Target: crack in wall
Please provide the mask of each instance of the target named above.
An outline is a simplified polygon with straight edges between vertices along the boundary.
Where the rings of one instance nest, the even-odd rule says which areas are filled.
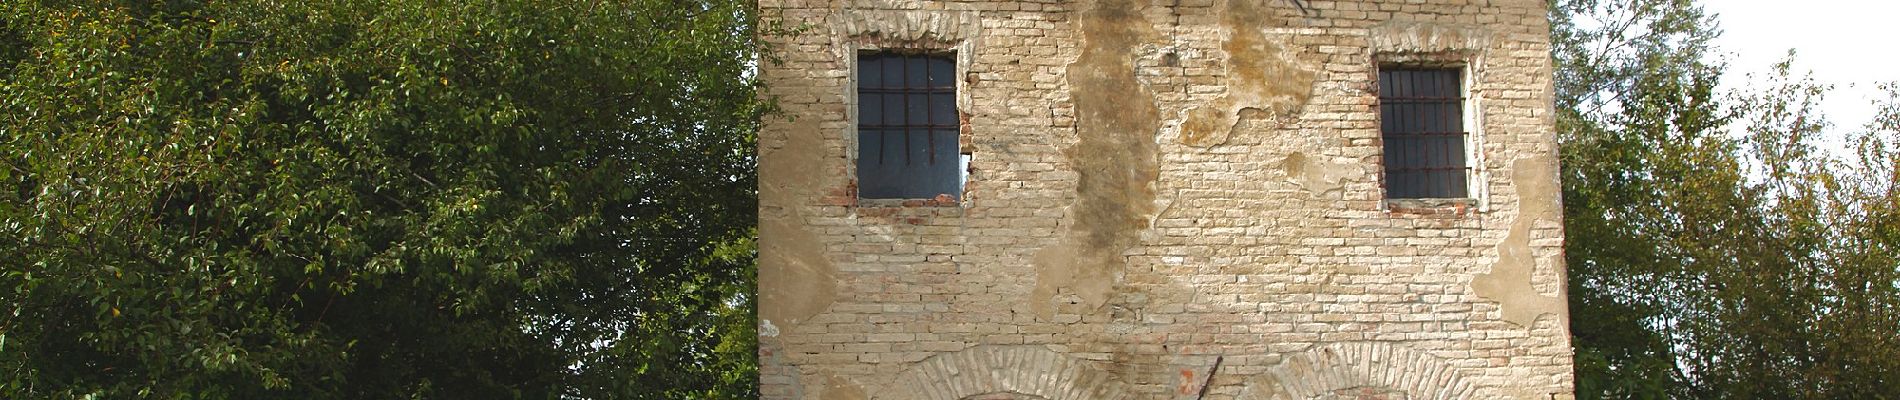
[[[1068,217],[1075,222],[1063,243],[1038,252],[1033,260],[1038,272],[1037,285],[1030,295],[1032,309],[1044,319],[1053,316],[1053,297],[1066,294],[1074,296],[1089,310],[1096,310],[1106,303],[1127,264],[1122,253],[1140,242],[1139,231],[1148,227],[1149,215],[1154,213],[1155,184],[1159,174],[1159,151],[1154,139],[1161,121],[1154,94],[1137,80],[1133,49],[1160,39],[1155,27],[1141,14],[1147,7],[1130,0],[1105,0],[1081,4],[1078,23],[1083,44],[1079,58],[1066,69],[1077,114],[1077,143],[1063,151],[1078,175],[1077,200],[1067,208]]]

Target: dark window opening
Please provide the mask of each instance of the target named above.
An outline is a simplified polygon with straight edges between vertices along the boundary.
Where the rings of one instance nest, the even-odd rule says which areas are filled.
[[[956,108],[955,64],[950,54],[931,54],[869,53],[860,55],[858,61],[858,150],[857,167],[859,196],[863,198],[934,198],[940,195],[961,196],[959,124]]]
[[[1469,170],[1466,159],[1467,134],[1464,128],[1461,71],[1456,68],[1382,68],[1379,72],[1379,93],[1387,198],[1401,199],[1420,198],[1468,198],[1467,178]]]

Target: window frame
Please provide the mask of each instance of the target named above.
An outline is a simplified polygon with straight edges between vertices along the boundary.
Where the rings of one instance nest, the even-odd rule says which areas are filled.
[[[1462,214],[1468,211],[1486,212],[1489,208],[1487,202],[1489,191],[1484,134],[1484,122],[1481,60],[1474,52],[1378,54],[1370,74],[1373,80],[1369,91],[1376,105],[1372,110],[1374,125],[1380,139],[1378,196],[1382,209],[1391,212],[1433,214]],[[1390,196],[1391,175],[1384,158],[1391,145],[1385,141],[1384,120],[1384,101],[1380,82],[1382,72],[1391,69],[1455,69],[1459,74],[1460,116],[1464,134],[1465,197],[1438,198],[1434,197],[1412,198],[1395,198]]]
[[[844,135],[847,158],[847,167],[854,184],[853,196],[863,205],[914,205],[921,200],[924,205],[939,206],[962,205],[966,200],[970,178],[970,164],[972,160],[969,144],[966,108],[969,100],[969,95],[963,78],[969,66],[967,43],[945,46],[931,46],[923,47],[901,46],[889,47],[872,45],[859,47],[845,57],[849,67],[845,90],[847,118]],[[885,197],[865,196],[859,162],[864,155],[860,132],[865,118],[859,114],[862,106],[862,57],[880,54],[915,56],[942,57],[951,61],[952,71],[949,78],[954,82],[952,111],[955,121],[956,157],[951,168],[956,168],[954,190],[950,193],[942,193],[933,197]]]

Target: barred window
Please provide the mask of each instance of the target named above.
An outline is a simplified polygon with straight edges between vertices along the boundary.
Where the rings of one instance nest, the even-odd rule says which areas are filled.
[[[1468,198],[1467,133],[1464,128],[1462,75],[1459,68],[1387,68],[1379,70],[1379,93],[1387,198],[1399,199],[1422,198]]]
[[[959,123],[956,108],[955,62],[950,54],[908,54],[881,52],[860,55],[858,59],[858,157],[856,162],[860,198],[933,198],[943,194],[958,198],[961,193]]]

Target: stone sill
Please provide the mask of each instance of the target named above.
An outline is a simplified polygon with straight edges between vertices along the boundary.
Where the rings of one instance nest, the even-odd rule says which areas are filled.
[[[1417,199],[1387,199],[1383,201],[1384,208],[1389,214],[1398,215],[1415,215],[1428,217],[1451,218],[1461,217],[1475,214],[1477,210],[1474,206],[1477,202],[1474,198],[1419,198]]]
[[[861,207],[919,208],[924,207],[958,207],[962,205],[959,199],[948,194],[941,194],[934,198],[922,199],[894,199],[872,198],[858,198],[856,206]]]

